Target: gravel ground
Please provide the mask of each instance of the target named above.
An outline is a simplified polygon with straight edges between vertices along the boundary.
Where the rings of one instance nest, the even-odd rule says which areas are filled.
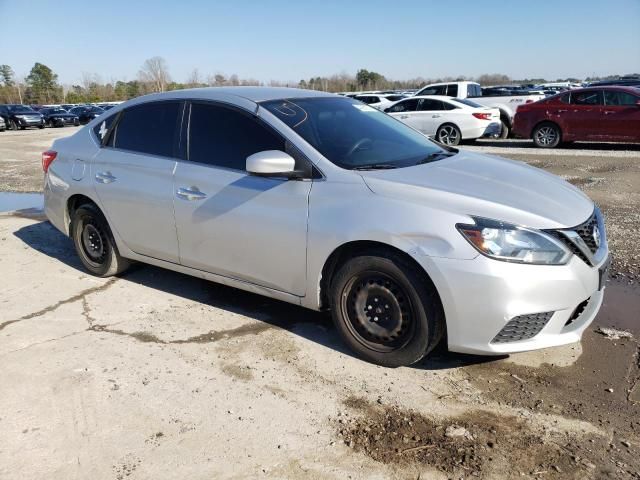
[[[0,386],[0,478],[40,479],[306,478],[497,479],[640,479],[640,325],[640,295],[635,285],[627,285],[639,251],[624,240],[637,224],[640,155],[602,156],[597,152],[579,156],[553,152],[521,154],[522,147],[503,154],[566,176],[599,202],[606,212],[615,255],[626,259],[615,268],[626,275],[609,283],[597,324],[631,328],[633,337],[618,337],[593,325],[579,344],[498,358],[457,355],[441,350],[412,368],[387,369],[364,363],[345,350],[327,316],[180,274],[141,264],[119,278],[97,279],[83,272],[70,241],[34,211],[0,215]],[[0,184],[5,189],[39,190],[42,175],[36,150],[46,149],[53,136],[71,133],[69,129],[0,133]],[[495,145],[480,143],[466,148],[494,153]]]

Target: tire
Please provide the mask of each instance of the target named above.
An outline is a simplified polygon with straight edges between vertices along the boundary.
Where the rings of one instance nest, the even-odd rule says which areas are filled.
[[[510,129],[508,125],[503,121],[501,119],[501,132],[498,138],[502,139],[506,139],[508,138],[510,133]]]
[[[444,316],[438,294],[435,287],[425,274],[399,254],[385,251],[371,251],[348,259],[337,271],[331,280],[329,294],[333,320],[340,335],[346,344],[361,357],[370,362],[387,367],[407,366],[415,363],[432,351],[444,335]]]
[[[20,129],[20,127],[16,121],[14,120],[9,120],[9,121],[8,125],[10,130],[16,131]]]
[[[440,143],[447,145],[454,146],[459,145],[462,139],[461,133],[459,128],[452,124],[442,124],[438,129],[436,133],[436,140]]]
[[[554,148],[558,146],[562,139],[561,129],[555,124],[550,122],[543,122],[535,127],[532,136],[533,141],[536,146],[540,148]]]
[[[111,231],[105,218],[101,211],[94,204],[84,204],[74,211],[71,223],[71,236],[77,253],[84,267],[93,275],[100,277],[109,277],[123,272],[130,266],[130,261],[120,256]]]
[[[44,129],[45,127],[45,125],[43,124],[41,125],[39,125],[38,128],[40,129]]]

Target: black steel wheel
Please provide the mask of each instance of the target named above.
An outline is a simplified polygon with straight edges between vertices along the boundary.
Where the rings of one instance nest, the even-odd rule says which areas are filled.
[[[339,333],[348,346],[366,360],[385,366],[394,367],[413,364],[429,353],[440,341],[444,332],[444,317],[439,297],[435,287],[425,272],[409,258],[395,251],[377,250],[360,254],[347,259],[338,269],[331,280],[329,295],[334,322]]]
[[[71,225],[71,234],[77,254],[87,270],[94,275],[104,277],[115,275],[127,269],[130,262],[119,254],[107,222],[100,210],[94,204],[86,204],[79,207],[73,214]]]

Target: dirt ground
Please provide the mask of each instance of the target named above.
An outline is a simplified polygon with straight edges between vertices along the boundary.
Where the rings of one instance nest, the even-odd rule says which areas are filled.
[[[69,241],[34,211],[0,215],[0,478],[105,479],[241,478],[576,479],[640,479],[640,292],[637,287],[639,252],[634,236],[640,213],[640,147],[608,149],[593,144],[549,153],[531,149],[526,142],[485,142],[465,147],[522,160],[561,175],[583,188],[606,212],[617,278],[609,283],[602,311],[580,344],[499,358],[459,355],[440,350],[413,368],[385,369],[354,358],[341,344],[328,316],[169,271],[140,265],[118,279],[97,279],[84,273]],[[42,178],[39,155],[55,135],[70,134],[69,129],[0,133],[0,190],[39,191]],[[598,332],[600,324],[633,330],[634,337],[613,338]]]

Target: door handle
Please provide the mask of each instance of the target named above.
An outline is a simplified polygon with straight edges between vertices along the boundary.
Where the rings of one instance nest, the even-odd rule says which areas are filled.
[[[604,114],[607,115],[613,114],[616,112],[614,111],[604,111]]]
[[[409,118],[409,115],[402,115],[401,114],[400,119],[405,119]]]
[[[108,172],[100,172],[95,175],[95,178],[98,183],[107,184],[111,183],[115,181],[116,181],[116,177],[111,174],[111,172],[106,171]]]
[[[176,196],[179,198],[190,201],[201,200],[207,197],[207,195],[199,190],[197,187],[193,187],[187,188],[181,187],[177,189]]]
[[[432,118],[438,118],[442,115],[438,114],[434,114],[433,116],[432,114]]]
[[[559,109],[558,111],[557,109],[557,113],[564,113],[568,111],[569,110],[563,109]]]

